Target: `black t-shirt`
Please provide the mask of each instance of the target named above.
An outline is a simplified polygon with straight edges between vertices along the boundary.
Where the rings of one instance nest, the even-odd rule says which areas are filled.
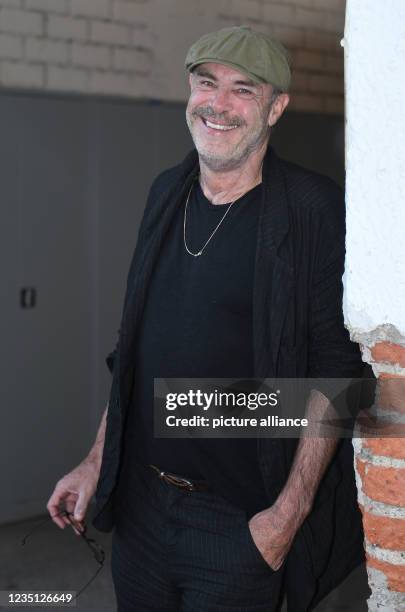
[[[155,438],[153,432],[153,406],[154,378],[253,378],[252,302],[257,229],[262,186],[257,185],[233,204],[220,227],[199,258],[186,253],[183,236],[184,202],[175,214],[152,274],[136,347],[134,392],[126,426],[125,457],[128,466],[134,461],[156,465],[161,469],[191,478],[208,480],[216,492],[252,514],[266,507],[266,498],[257,456],[257,440],[253,438],[178,439]],[[223,216],[229,205],[213,205],[204,195],[198,181],[194,182],[187,210],[186,239],[188,248],[195,253],[201,249]]]

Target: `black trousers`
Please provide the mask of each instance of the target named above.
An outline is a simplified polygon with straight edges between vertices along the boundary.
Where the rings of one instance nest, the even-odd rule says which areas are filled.
[[[119,612],[162,610],[175,612],[254,612],[258,611],[273,612],[281,608],[284,565],[274,572],[263,558],[251,537],[246,514],[219,496],[208,492],[187,492],[163,481],[147,466],[137,466],[130,478],[121,478],[115,505],[115,527],[112,538],[112,574]]]

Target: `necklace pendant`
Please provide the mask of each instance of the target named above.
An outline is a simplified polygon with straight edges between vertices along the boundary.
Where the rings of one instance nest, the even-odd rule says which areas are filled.
[[[196,256],[200,256],[202,253],[202,251],[198,251],[200,252],[196,253]]]

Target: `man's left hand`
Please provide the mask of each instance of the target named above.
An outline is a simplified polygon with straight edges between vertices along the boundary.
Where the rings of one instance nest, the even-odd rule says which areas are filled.
[[[275,571],[279,569],[287,555],[297,531],[298,527],[296,520],[289,520],[275,504],[273,506],[254,515],[249,522],[249,527],[253,539],[260,553],[271,568]]]

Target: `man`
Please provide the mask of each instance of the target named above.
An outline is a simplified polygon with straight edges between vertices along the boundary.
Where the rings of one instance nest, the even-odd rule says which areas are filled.
[[[162,173],[152,184],[129,273],[118,345],[107,361],[114,375],[110,397],[95,443],[85,461],[59,481],[46,507],[60,528],[69,522],[59,514],[62,506],[75,515],[77,530],[81,530],[88,503],[96,489],[97,505],[92,524],[107,532],[114,526],[112,568],[119,610],[278,610],[285,590],[290,611],[310,610],[363,559],[361,518],[357,506],[350,441],[307,437],[299,439],[161,439],[153,436],[153,378],[356,377],[362,373],[360,354],[343,326],[341,280],[344,267],[344,202],[340,188],[329,179],[279,159],[268,143],[271,131],[289,103],[290,68],[287,51],[269,36],[238,26],[205,35],[190,48],[186,60],[191,91],[185,116],[196,147],[179,166]],[[312,391],[307,408],[310,418],[320,419],[333,408],[323,393]]]

